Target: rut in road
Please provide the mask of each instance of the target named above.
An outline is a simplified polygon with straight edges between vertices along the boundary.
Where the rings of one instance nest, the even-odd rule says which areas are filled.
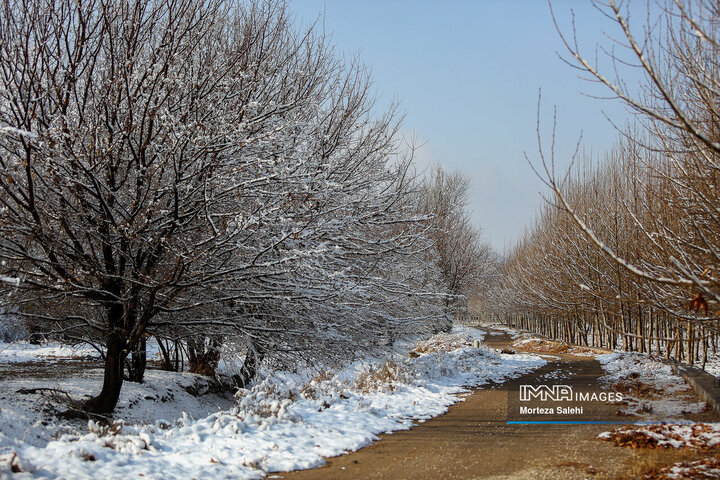
[[[597,440],[597,434],[614,427],[610,425],[508,425],[508,408],[516,412],[519,386],[524,384],[561,383],[581,391],[599,391],[598,378],[604,374],[599,362],[593,358],[561,354],[546,356],[548,364],[540,369],[511,381],[477,390],[450,408],[447,413],[414,426],[411,430],[382,435],[381,440],[357,452],[327,459],[327,465],[316,469],[275,474],[287,479],[366,479],[475,478],[516,479],[633,478],[652,465],[703,458],[700,453],[688,451],[653,450],[637,450],[615,447],[609,442]],[[623,423],[627,417],[617,417],[618,406],[595,401],[581,419],[616,419]],[[510,335],[494,332],[486,337],[485,343],[494,348],[502,348],[511,345]],[[696,421],[709,421],[713,418],[711,412],[694,416]]]

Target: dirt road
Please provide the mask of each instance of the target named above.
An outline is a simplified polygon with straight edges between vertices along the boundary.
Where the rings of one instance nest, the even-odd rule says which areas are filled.
[[[327,465],[317,469],[277,474],[277,477],[296,480],[311,479],[407,479],[444,478],[535,479],[636,478],[654,465],[665,465],[680,461],[703,458],[708,455],[690,451],[652,450],[636,450],[618,447],[596,438],[600,432],[612,429],[614,425],[512,425],[507,423],[509,412],[517,412],[519,385],[526,384],[561,383],[580,390],[598,390],[598,378],[603,372],[598,362],[591,358],[561,354],[548,357],[548,364],[532,373],[503,384],[477,390],[449,409],[448,413],[419,424],[410,430],[383,435],[380,441],[357,452],[327,459]],[[595,402],[583,413],[582,420],[617,418],[618,406]],[[510,344],[510,337],[505,334],[488,336],[486,343],[498,349]],[[711,414],[705,413],[692,418],[699,421],[711,421]]]

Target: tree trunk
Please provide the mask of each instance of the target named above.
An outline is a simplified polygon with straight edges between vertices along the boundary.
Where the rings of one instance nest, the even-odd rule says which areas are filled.
[[[218,342],[212,339],[208,340],[207,345],[204,338],[196,339],[188,339],[187,344],[188,351],[189,369],[190,373],[200,374],[204,376],[215,377],[215,371],[218,365],[220,355]]]
[[[158,344],[161,354],[163,364],[162,369],[169,371],[178,371],[177,362],[177,355],[179,355],[176,348],[176,356],[175,367],[172,361],[170,355],[170,345],[168,341],[167,347],[160,338],[156,336],[156,340]]]
[[[127,354],[124,349],[125,343],[121,335],[117,332],[113,331],[108,337],[107,344],[107,351],[105,361],[103,386],[99,395],[87,401],[84,405],[84,409],[91,413],[104,414],[108,414],[112,413],[117,404],[123,382],[124,362]]]
[[[246,388],[256,375],[264,356],[264,351],[261,347],[258,346],[248,349],[240,374],[233,375],[233,380],[238,388]]]
[[[133,382],[142,383],[144,378],[144,373],[146,369],[147,362],[146,347],[146,337],[144,334],[138,342],[136,347],[131,354],[131,360],[128,366],[128,376],[127,380]]]

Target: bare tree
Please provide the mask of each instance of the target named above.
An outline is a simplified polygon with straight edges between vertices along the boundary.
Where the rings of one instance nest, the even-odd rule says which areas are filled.
[[[489,244],[482,240],[480,229],[472,224],[467,208],[470,191],[470,178],[457,172],[447,172],[439,166],[434,166],[427,179],[421,194],[421,210],[432,216],[430,233],[434,242],[434,255],[446,289],[449,295],[446,299],[446,306],[451,313],[467,311],[467,298],[487,288],[490,280],[494,274],[495,261]]]
[[[582,54],[575,35],[561,35],[576,66],[607,88],[637,114],[638,126],[622,131],[620,143],[597,168],[571,170],[560,177],[554,170],[554,157],[542,148],[539,127],[540,174],[552,191],[554,201],[506,265],[503,289],[496,294],[498,299],[512,299],[502,304],[514,321],[572,341],[591,328],[591,341],[616,348],[618,337],[625,349],[662,352],[693,363],[717,345],[717,314],[711,307],[718,299],[718,184],[717,102],[718,82],[718,5],[712,2],[683,2],[679,0],[649,5],[647,25],[631,25],[629,2],[595,2],[620,34],[615,47],[602,49],[616,74],[629,64],[645,74],[645,81],[637,91],[619,76],[613,81],[598,64]],[[535,272],[531,282],[527,272]]]
[[[642,148],[660,152],[664,156],[655,169],[658,174],[666,177],[672,190],[667,197],[671,204],[679,206],[678,213],[689,216],[685,232],[674,232],[670,229],[654,232],[651,225],[644,229],[649,237],[661,236],[664,246],[655,241],[655,246],[667,252],[666,261],[643,268],[630,262],[600,239],[586,220],[578,216],[563,199],[561,182],[555,177],[550,161],[543,160],[547,181],[559,201],[590,240],[623,268],[644,279],[662,284],[697,288],[701,293],[718,300],[718,279],[707,262],[715,263],[719,257],[714,239],[717,235],[715,185],[720,146],[717,141],[717,95],[720,79],[718,65],[718,6],[712,2],[695,2],[669,1],[660,6],[660,12],[646,25],[640,39],[631,26],[624,5],[611,0],[606,4],[597,1],[597,6],[614,22],[621,34],[622,41],[617,41],[635,58],[635,65],[644,73],[646,81],[640,93],[635,93],[620,79],[612,81],[600,71],[599,67],[581,54],[577,41],[560,34],[572,57],[580,68],[609,89],[641,117],[647,135],[637,143]],[[610,53],[608,58],[617,66],[631,61]],[[683,206],[678,205],[680,198],[685,202]]]

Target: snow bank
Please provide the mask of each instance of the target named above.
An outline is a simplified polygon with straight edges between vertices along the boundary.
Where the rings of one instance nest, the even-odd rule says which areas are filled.
[[[85,345],[76,347],[62,344],[57,342],[53,342],[40,345],[36,345],[26,342],[16,342],[8,343],[0,342],[0,363],[33,362],[42,362],[48,359],[56,359],[60,358],[70,360],[76,359],[99,358],[99,352],[92,347]]]
[[[705,371],[710,374],[717,378],[720,378],[720,355],[714,355],[709,351],[707,362],[704,367]],[[695,366],[702,367],[701,362]]]
[[[0,432],[0,475],[15,466],[17,478],[122,478],[143,476],[147,478],[259,478],[269,472],[309,468],[322,465],[325,457],[358,449],[377,439],[377,434],[411,428],[413,421],[427,419],[445,412],[448,406],[461,399],[456,395],[472,387],[513,378],[544,365],[545,361],[535,356],[499,354],[485,347],[478,349],[463,346],[449,351],[439,348],[409,356],[393,357],[356,362],[339,371],[319,371],[300,373],[279,372],[266,378],[251,389],[238,391],[236,407],[195,420],[186,415],[175,421],[157,419],[144,425],[115,424],[109,427],[101,427],[91,422],[86,433],[68,433],[44,446],[35,446],[17,439],[10,441]],[[469,342],[483,333],[465,326],[455,329],[452,341]]]
[[[69,392],[75,400],[87,399],[98,393],[102,386],[102,369],[93,369],[72,377],[34,379],[30,378],[4,379],[0,385],[0,453],[9,448],[28,445],[44,448],[52,438],[84,428],[84,422],[61,420],[55,417],[55,404],[62,410],[69,408],[62,403],[69,397],[60,392]],[[153,424],[157,421],[167,419],[174,420],[185,415],[191,418],[202,418],[219,410],[233,408],[233,399],[211,393],[209,378],[194,374],[148,370],[143,384],[125,382],[113,418],[129,423],[142,423]],[[33,393],[27,393],[39,388],[48,388],[53,390],[39,390]]]
[[[38,345],[23,341],[18,341],[14,342],[0,342],[0,364],[7,363],[30,362],[44,362],[49,359],[70,361],[75,360],[99,360],[100,356],[99,352],[91,346],[85,344],[79,345],[69,345],[58,342],[48,342]],[[156,340],[152,338],[148,340],[146,351],[148,358],[160,358],[160,350]]]
[[[619,446],[635,448],[689,448],[706,450],[715,448],[720,445],[720,423],[692,423],[690,424],[664,424],[644,426],[632,426],[623,427],[599,434],[598,438],[605,440],[612,441]]]
[[[607,374],[599,379],[605,383],[613,386],[613,389],[621,391],[628,404],[622,411],[626,414],[661,420],[679,418],[684,415],[703,411],[706,407],[705,402],[697,402],[692,394],[692,388],[680,377],[674,374],[671,367],[644,354],[632,352],[616,352],[596,356]]]
[[[686,479],[692,480],[697,479],[711,479],[720,478],[720,459],[709,457],[703,460],[692,462],[679,462],[669,467],[665,467],[658,470],[655,477],[659,480],[666,479],[675,479],[679,480]]]

